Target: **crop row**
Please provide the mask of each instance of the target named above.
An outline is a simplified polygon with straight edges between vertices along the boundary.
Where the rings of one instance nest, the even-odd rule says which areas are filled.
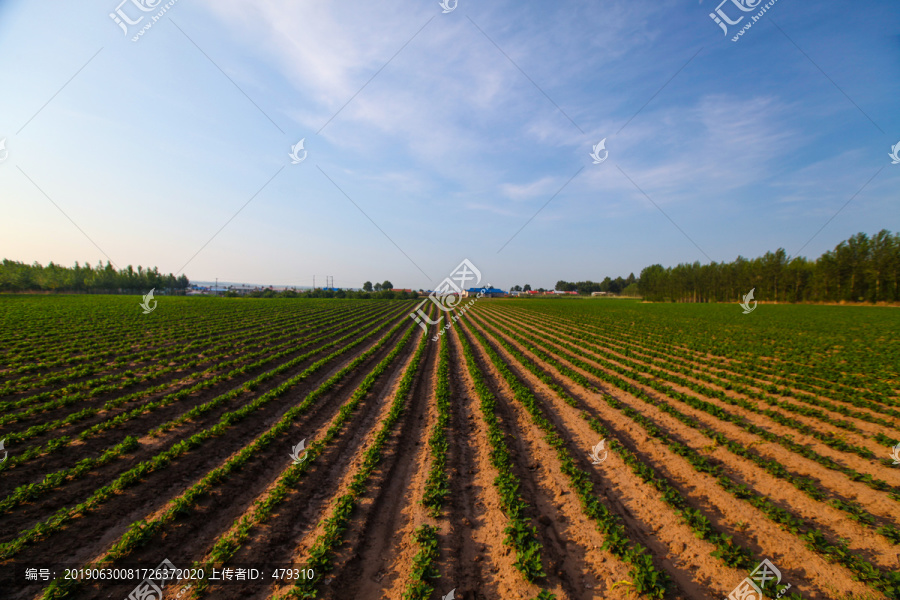
[[[45,392],[23,399],[15,401],[13,406],[18,407],[55,397],[63,396],[62,400],[52,401],[43,405],[37,410],[46,410],[77,401],[85,400],[102,393],[126,388],[154,377],[153,372],[143,377],[137,377],[129,370],[130,376],[118,384],[102,385],[117,375],[106,376],[92,381],[75,383],[53,391]],[[245,338],[229,336],[219,341],[208,340],[198,345],[192,343],[188,346],[193,346],[185,356],[203,356],[204,361],[216,360],[228,354],[228,349],[232,355],[235,347],[245,348],[247,344]],[[157,358],[163,366],[155,373],[164,374],[182,368],[190,368],[191,364],[183,365],[169,365],[164,355]],[[291,331],[300,331],[304,329],[305,321],[284,332],[288,338]],[[217,350],[226,352],[216,356],[204,356],[203,352],[213,352]],[[260,347],[266,347],[265,338],[257,340],[255,346]],[[276,335],[282,332],[276,331]]]
[[[438,530],[430,524],[423,524],[414,530],[412,537],[414,545],[419,549],[412,559],[412,566],[409,577],[409,582],[402,596],[403,600],[428,600],[435,589],[427,581],[440,577],[436,564],[439,557],[438,540]]]
[[[297,581],[288,595],[299,598],[315,598],[318,586],[325,574],[332,570],[335,551],[341,544],[360,496],[366,489],[367,483],[382,459],[384,446],[388,441],[410,398],[413,384],[428,345],[428,336],[422,335],[415,353],[395,393],[388,411],[381,423],[381,427],[362,457],[362,463],[353,477],[345,494],[336,499],[331,515],[320,522],[319,527],[322,531],[308,552],[309,557],[304,567],[312,570],[315,576]],[[386,358],[367,378],[354,394],[351,401],[326,434],[323,444],[327,444],[337,435],[340,425],[338,421],[351,413],[368,392],[373,382],[390,364]],[[412,328],[389,357],[392,361],[414,332]]]
[[[896,368],[886,369],[892,362],[888,356],[871,353],[872,341],[865,338],[879,327],[859,327],[860,313],[830,312],[827,321],[810,320],[797,332],[794,343],[785,343],[785,330],[794,327],[792,312],[805,308],[793,307],[782,313],[769,313],[765,327],[755,322],[749,333],[768,328],[772,334],[767,336],[754,336],[754,344],[747,344],[748,324],[740,318],[716,319],[717,313],[705,307],[703,320],[691,319],[689,328],[683,325],[683,307],[658,307],[653,312],[628,310],[628,316],[635,320],[630,325],[613,310],[601,319],[595,311],[572,307],[546,306],[539,307],[542,312],[549,312],[577,326],[598,322],[598,328],[631,339],[643,338],[644,345],[667,350],[686,348],[701,356],[715,355],[720,363],[727,363],[730,368],[741,368],[806,382],[814,388],[823,388],[844,395],[844,399],[864,397],[881,404],[900,406],[900,400],[887,397],[898,394],[887,382],[896,379]],[[827,363],[837,338],[843,347],[836,365]]]
[[[60,529],[67,523],[79,515],[83,515],[96,509],[119,492],[139,482],[148,475],[165,468],[175,459],[186,453],[199,447],[208,440],[222,435],[233,426],[269,402],[283,395],[302,381],[354,347],[360,344],[386,325],[385,323],[368,334],[333,352],[269,392],[260,396],[236,410],[223,414],[216,425],[203,430],[175,444],[151,458],[141,462],[121,475],[111,483],[98,489],[85,501],[73,507],[63,507],[47,520],[19,533],[18,537],[11,541],[0,545],[0,561],[13,556],[24,547],[35,542]],[[231,391],[228,395],[237,395]]]
[[[324,394],[331,390],[383,347],[405,323],[401,322],[378,342],[305,397],[301,403],[287,412],[280,421],[224,464],[213,471],[179,497],[170,501],[168,509],[152,521],[141,521],[131,526],[130,531],[124,535],[102,559],[105,563],[122,558],[176,518],[189,518],[202,498],[256,454],[260,452],[277,439]],[[371,388],[377,378],[393,361],[406,344],[411,334],[410,329],[391,353],[376,366],[341,409],[325,436],[308,447],[303,461],[291,464],[262,498],[255,501],[250,511],[235,521],[231,528],[216,541],[204,561],[195,563],[193,567],[202,568],[225,564],[237,551],[252,529],[264,523],[275,509],[299,483],[302,478],[325,448],[339,432],[361,400]],[[208,580],[196,582],[191,594],[200,597],[208,586]]]
[[[21,357],[24,361],[23,367],[32,372],[60,367],[77,370],[86,368],[107,370],[142,361],[159,362],[161,355],[202,347],[226,337],[248,332],[273,331],[289,326],[309,316],[336,310],[344,310],[346,306],[313,308],[307,305],[289,310],[276,306],[267,306],[264,311],[242,312],[238,321],[241,327],[235,327],[234,307],[225,310],[221,307],[192,303],[185,312],[187,317],[169,317],[164,320],[147,317],[124,319],[122,314],[112,314],[102,322],[116,324],[106,328],[108,335],[99,332],[97,324],[82,334],[55,323],[48,333],[45,327],[40,333],[42,344],[32,348],[54,358],[48,363],[35,356]],[[69,356],[65,354],[65,344],[87,345],[80,354]],[[65,334],[61,340],[51,341],[52,331],[59,331]],[[56,379],[62,374],[56,371],[45,375]],[[171,324],[163,328],[159,324]]]
[[[609,371],[615,372],[654,389],[662,394],[715,417],[720,420],[734,424],[770,442],[774,442],[799,455],[814,461],[829,469],[841,472],[854,481],[860,481],[872,488],[881,491],[891,491],[891,497],[900,501],[900,489],[891,486],[886,482],[867,474],[862,474],[831,459],[816,453],[813,449],[793,441],[790,437],[776,435],[761,427],[755,425],[741,416],[734,415],[713,404],[691,395],[678,392],[656,380],[649,379],[622,366],[602,360],[596,356],[555,337],[544,329],[544,334],[553,341],[554,346],[548,346],[547,342],[529,334],[523,334],[531,341],[542,345],[555,355],[564,356],[571,363],[602,378],[607,376]],[[599,370],[572,355],[578,355],[603,366],[605,370]],[[564,349],[574,354],[566,354]]]
[[[742,398],[730,396],[722,390],[714,389],[679,376],[669,371],[665,371],[617,355],[597,345],[599,343],[586,334],[567,330],[566,334],[591,344],[591,352],[604,358],[606,363],[636,374],[644,374],[656,378],[655,385],[666,387],[659,380],[667,381],[681,386],[709,398],[715,398],[726,404],[739,407],[750,412],[765,415],[775,422],[815,438],[830,447],[842,452],[854,453],[864,458],[873,458],[874,454],[871,450],[852,444],[830,432],[824,433],[790,418],[775,410],[761,407],[757,404]],[[783,407],[790,403],[772,401]],[[812,409],[806,411],[798,407],[800,412],[809,413]]]
[[[339,383],[343,378],[385,345],[405,323],[401,321],[390,330],[375,344],[304,398],[302,402],[285,413],[279,421],[223,464],[210,472],[178,497],[169,501],[166,508],[152,519],[136,521],[126,531],[96,563],[104,566],[124,557],[145,543],[178,517],[190,515],[198,502],[219,484],[233,474],[257,453],[277,439],[325,393]],[[224,432],[229,426],[270,401],[285,394],[307,377],[329,362],[333,356],[331,355],[311,366],[298,375],[256,399],[250,404],[233,413],[227,413],[214,427],[195,434],[190,440],[180,443],[195,447],[207,439]],[[79,582],[72,580],[56,580],[45,589],[43,598],[47,600],[69,597],[78,587]],[[170,450],[162,453],[152,460],[165,456],[170,461],[176,455]],[[311,453],[316,449],[315,444],[309,448]],[[332,354],[344,353],[343,349]]]
[[[542,568],[541,555],[542,548],[535,527],[528,516],[533,510],[520,493],[521,483],[512,470],[513,463],[511,454],[507,446],[507,439],[501,427],[497,415],[498,400],[491,390],[477,363],[472,347],[463,334],[459,338],[469,374],[474,383],[476,393],[480,400],[482,418],[487,427],[490,462],[498,473],[493,482],[500,498],[501,509],[508,521],[504,531],[506,535],[504,543],[515,551],[516,558],[514,565],[529,583],[546,576]]]
[[[51,490],[88,473],[92,470],[130,452],[133,448],[132,444],[121,443],[107,450],[99,457],[82,459],[75,466],[49,474],[39,483],[27,484],[19,487],[3,500],[2,505],[12,507],[27,501],[31,501]],[[204,404],[197,406],[176,418],[166,422],[150,431],[145,435],[154,436],[207,412],[224,403],[237,397],[240,393],[251,390],[280,372],[286,371],[319,353],[359,334],[369,324],[367,323],[360,327],[326,345],[299,356],[273,370],[264,373],[225,394],[223,394]],[[107,425],[113,421],[106,421],[100,425]],[[374,334],[376,330],[368,335]]]
[[[544,334],[553,340],[554,347],[550,351],[557,354],[563,349],[601,365],[606,370],[618,373],[667,396],[711,415],[723,421],[732,423],[771,442],[776,442],[792,452],[814,461],[831,470],[842,472],[854,481],[861,481],[873,489],[892,492],[891,497],[900,501],[900,489],[868,474],[862,474],[830,458],[819,454],[809,447],[798,443],[787,437],[774,434],[763,428],[755,425],[742,416],[733,414],[712,403],[706,401],[699,397],[677,391],[657,379],[651,379],[641,374],[642,369],[628,361],[611,362],[597,356],[598,353],[588,352],[556,337],[544,329]],[[785,420],[784,425],[806,434],[808,427],[790,420]],[[738,400],[724,401],[728,404],[742,405]],[[538,338],[527,336],[532,341],[539,342]],[[582,368],[585,363],[577,365]],[[656,372],[650,375],[660,375]]]
[[[195,318],[185,323],[179,322],[176,327],[169,326],[162,332],[157,330],[152,338],[155,343],[148,347],[139,347],[136,353],[129,354],[134,348],[138,332],[144,333],[150,324],[145,320],[133,320],[123,327],[121,315],[112,313],[106,321],[116,325],[108,327],[106,333],[97,330],[96,324],[88,327],[86,331],[79,331],[69,326],[60,327],[57,322],[48,328],[42,328],[40,335],[43,343],[39,346],[31,346],[28,352],[7,355],[4,363],[14,368],[3,374],[34,373],[59,367],[74,369],[90,368],[97,369],[99,365],[118,366],[131,362],[137,357],[147,357],[168,347],[177,350],[184,347],[178,339],[209,340],[220,332],[233,330],[233,321],[224,317],[207,323]],[[255,320],[261,323],[278,322],[272,313],[267,318],[262,315],[256,319],[245,317],[241,322],[253,328]],[[42,381],[38,378],[23,378],[27,381]],[[48,362],[41,357],[53,357]],[[113,361],[111,365],[105,365],[109,360]],[[301,312],[312,312],[307,308]],[[51,373],[49,377],[55,377],[56,373]],[[207,319],[212,315],[206,314]],[[29,322],[26,316],[25,323]]]
[[[431,464],[425,484],[421,502],[429,516],[436,519],[442,515],[445,499],[450,493],[449,478],[447,470],[447,454],[449,447],[447,433],[449,428],[451,392],[450,387],[450,363],[449,338],[441,335],[440,341],[435,395],[437,414],[437,418],[428,440],[431,459]],[[429,524],[424,524],[413,531],[412,542],[419,550],[413,558],[408,582],[403,594],[403,600],[428,600],[434,590],[428,581],[440,576],[434,564],[438,558],[437,529]]]
[[[668,479],[662,476],[651,466],[628,449],[613,432],[587,413],[582,405],[554,380],[550,373],[529,359],[515,346],[496,333],[498,330],[513,339],[517,337],[514,333],[496,323],[494,328],[476,317],[476,321],[492,334],[493,338],[524,367],[548,386],[565,402],[577,410],[582,418],[590,421],[593,428],[606,439],[611,439],[611,449],[618,451],[625,463],[629,465],[634,473],[659,491],[664,502],[673,508],[687,526],[691,528],[696,536],[713,544],[716,549],[711,553],[726,565],[732,567],[751,567],[752,552],[734,541],[732,537],[718,530],[700,510],[690,508],[688,501],[671,483]],[[525,347],[540,357],[545,357],[540,351],[525,343]],[[589,391],[600,392],[591,386]]]
[[[712,475],[720,486],[737,498],[748,502],[785,529],[801,536],[809,549],[845,566],[854,572],[856,576],[892,598],[900,598],[900,574],[881,570],[851,551],[843,540],[829,542],[823,533],[817,530],[813,524],[780,507],[768,497],[759,495],[745,485],[734,482],[727,474],[722,467],[684,444],[669,437],[650,420],[604,394],[604,399],[613,407],[621,410],[647,431],[649,435],[664,442],[677,454],[683,457],[698,472]],[[574,365],[642,400],[665,410],[665,405],[659,401],[654,402],[646,393],[614,375],[596,369],[554,348],[551,352],[561,356]],[[541,359],[546,361],[571,378],[575,373],[564,368],[559,362],[544,354]],[[687,424],[692,420],[683,415],[683,423]]]
[[[232,323],[227,322],[223,323],[213,330],[200,333],[196,331],[178,331],[179,337],[166,341],[154,340],[158,343],[151,345],[141,345],[134,351],[135,343],[128,331],[120,331],[119,337],[123,340],[117,344],[122,347],[117,354],[114,350],[108,356],[114,362],[107,364],[106,349],[101,356],[87,357],[92,365],[105,366],[105,370],[115,369],[127,364],[136,367],[136,363],[151,362],[150,370],[178,361],[179,355],[201,355],[209,348],[239,348],[249,339],[255,339],[264,335],[276,335],[287,330],[301,330],[312,321],[339,317],[348,311],[323,311],[305,310],[290,317],[275,320],[260,318],[244,324],[251,326],[235,329]],[[23,399],[4,402],[1,406],[20,406],[92,387],[92,380],[71,384],[61,389],[42,392]]]
[[[673,346],[657,349],[652,348],[631,337],[624,338],[600,331],[580,323],[577,330],[572,327],[565,328],[567,332],[580,338],[600,341],[605,347],[618,349],[619,354],[635,357],[651,364],[663,365],[670,370],[677,366],[677,371],[720,386],[726,390],[732,390],[800,414],[815,417],[836,426],[852,431],[860,432],[852,422],[834,419],[818,411],[780,402],[762,391],[785,396],[791,396],[804,403],[824,408],[842,415],[892,428],[894,423],[866,412],[856,411],[810,394],[798,392],[787,387],[779,388],[775,383],[761,381],[733,372],[742,370],[732,363],[727,366],[732,370],[725,370],[720,361],[705,358]],[[891,416],[900,417],[900,412],[886,407],[880,403],[859,398],[859,392],[852,394],[840,394],[839,401]],[[589,335],[582,334],[588,330],[594,331]],[[781,379],[780,384],[787,386],[787,382]]]
[[[316,319],[295,324],[292,328],[278,328],[268,335],[244,333],[231,335],[214,341],[210,340],[198,347],[189,349],[184,353],[181,348],[153,357],[159,364],[137,375],[131,370],[118,374],[111,374],[87,381],[70,384],[62,388],[15,401],[15,407],[31,405],[27,410],[17,413],[10,413],[0,418],[0,425],[21,420],[36,413],[74,404],[111,391],[119,391],[163,376],[176,371],[191,369],[199,365],[210,363],[215,365],[221,362],[223,358],[235,354],[235,347],[245,351],[248,347],[248,339],[253,336],[252,347],[268,347],[283,339],[289,339],[295,334],[322,320],[327,319],[329,315],[323,315]],[[42,404],[36,404],[41,400],[45,400],[56,397]]]
[[[533,393],[512,371],[509,366],[489,343],[482,333],[472,328],[472,333],[512,392],[513,396],[526,410],[532,421],[543,433],[545,441],[555,450],[560,466],[560,471],[568,477],[571,486],[579,498],[583,512],[597,524],[598,529],[604,536],[604,542],[602,547],[631,566],[630,573],[635,591],[653,598],[663,598],[670,582],[666,573],[656,568],[643,545],[628,538],[623,521],[620,516],[612,512],[600,501],[590,474],[579,468],[568,448],[566,440],[546,417]]]
[[[653,357],[664,362],[702,372],[693,375],[709,382],[716,382],[725,388],[748,394],[748,388],[733,383],[741,384],[785,396],[791,396],[805,403],[822,407],[846,416],[888,427],[896,427],[893,423],[865,412],[851,410],[846,407],[820,398],[816,395],[820,389],[784,379],[784,374],[778,375],[778,381],[774,382],[768,379],[758,380],[759,373],[771,374],[775,371],[758,365],[752,370],[731,361],[726,369],[720,360],[708,359],[696,353],[686,351],[674,345],[667,345],[662,347],[658,344],[642,343],[639,338],[615,335],[584,323],[578,323],[578,331],[592,331],[594,339],[601,340],[605,346],[620,349],[621,354]],[[861,398],[863,390],[849,390],[849,392],[841,391],[836,394],[836,400],[890,416],[900,417],[900,411],[886,407],[883,403]],[[815,393],[802,393],[790,388],[806,389]],[[778,384],[785,386],[779,389]]]
[[[289,331],[299,331],[308,327],[309,321],[301,320],[286,330],[284,324],[270,324],[258,330],[241,331],[216,338],[207,337],[200,341],[193,341],[184,346],[178,344],[166,352],[161,352],[157,347],[149,348],[138,354],[123,357],[119,356],[112,365],[90,367],[90,372],[70,376],[65,373],[55,373],[47,383],[54,383],[116,368],[151,359],[156,365],[143,369],[140,376],[135,375],[132,369],[119,373],[112,373],[93,379],[71,383],[61,388],[36,394],[15,400],[0,403],[0,410],[34,405],[45,400],[62,397],[68,405],[75,399],[86,399],[102,393],[126,388],[161,376],[179,369],[186,369],[205,362],[213,362],[224,356],[234,353],[234,348],[242,348],[251,337],[256,342],[264,342],[267,338],[276,339],[285,335]],[[58,401],[45,403],[26,412],[3,415],[0,424],[19,420],[25,415],[65,405]],[[314,314],[314,321],[329,318],[329,314]],[[190,362],[184,363],[187,358],[194,358]],[[209,355],[218,351],[219,355]]]
[[[237,389],[253,389],[247,385],[261,383],[311,356],[348,338],[378,319],[380,315],[366,315],[350,322],[341,321],[334,327],[320,331],[316,337],[298,346],[293,339],[275,348],[267,348],[218,365],[189,377],[188,379],[200,378],[200,382],[190,387],[184,388],[103,421],[81,432],[77,438],[84,440],[145,414],[174,403],[204,389],[210,388],[290,355],[308,346],[317,344],[329,334],[334,335],[351,329],[360,321],[366,321],[362,326],[341,338],[314,350],[259,376],[256,380],[247,383]],[[110,410],[135,398],[130,395],[110,401],[100,409],[90,408],[61,419],[30,428],[23,432],[8,434],[6,438],[9,442],[17,442],[64,426],[97,413],[92,411]],[[0,470],[11,467],[41,454],[60,450],[72,442],[72,437],[64,435],[15,455],[0,465]],[[217,398],[204,406],[203,412],[219,405],[221,401]],[[220,371],[235,365],[241,365],[225,373]],[[252,363],[245,362],[258,356],[264,357]]]
[[[446,337],[442,335],[440,343],[439,358],[435,395],[437,411],[437,418],[428,441],[432,461],[426,481],[422,502],[430,516],[436,518],[440,516],[445,499],[450,492],[446,461],[449,445],[447,435],[450,418],[450,385],[449,381],[450,365],[449,345],[446,341]]]
[[[752,461],[767,472],[777,478],[786,480],[815,501],[826,502],[831,506],[848,513],[849,518],[873,529],[895,544],[900,543],[900,530],[890,523],[879,526],[872,515],[856,502],[834,498],[829,499],[829,492],[820,486],[813,478],[795,475],[783,466],[779,461],[762,456],[751,448],[733,440],[722,434],[700,424],[694,419],[680,412],[664,401],[656,400],[646,396],[655,407],[674,417],[687,426],[698,431],[735,455]],[[598,393],[602,393],[578,373],[568,368],[507,329],[497,325],[506,334],[522,343],[539,358],[551,364],[571,379],[586,389]],[[560,354],[581,368],[587,371],[590,367],[565,354]],[[632,409],[622,408],[626,415],[633,419],[640,414]],[[615,384],[619,387],[624,381],[616,379]],[[635,394],[635,387],[628,392]],[[597,374],[597,370],[589,370],[593,374]],[[510,347],[511,352],[517,352]]]

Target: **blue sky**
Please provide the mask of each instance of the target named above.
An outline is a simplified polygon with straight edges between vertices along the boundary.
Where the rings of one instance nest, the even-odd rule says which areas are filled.
[[[419,2],[178,0],[136,43],[130,39],[164,5],[145,13],[129,0],[120,9],[133,20],[147,16],[126,35],[110,17],[120,0],[49,3],[0,0],[0,135],[9,154],[0,164],[0,258],[67,264],[110,258],[118,266],[152,265],[197,279],[305,286],[332,274],[337,287],[390,279],[396,286],[431,289],[466,257],[481,270],[485,283],[552,287],[556,281],[625,276],[653,263],[728,261],[782,247],[792,256],[828,222],[800,254],[815,257],[857,231],[900,230],[900,167],[887,156],[900,137],[900,14],[895,1],[805,3],[780,0],[735,43],[709,17],[717,1],[460,2],[446,15],[436,0]],[[591,147],[605,137],[609,156],[602,164],[592,164]],[[305,161],[292,165],[288,152],[304,138]],[[729,1],[722,9],[734,19],[750,20]]]

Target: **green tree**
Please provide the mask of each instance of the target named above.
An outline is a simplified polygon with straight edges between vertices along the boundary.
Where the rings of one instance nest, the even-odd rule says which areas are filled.
[[[371,282],[370,281],[366,281],[363,285],[363,291],[368,292],[372,292],[373,290],[373,286]]]
[[[644,268],[641,272],[638,282],[638,289],[641,295],[647,300],[656,301],[664,300],[666,296],[669,274],[665,268],[659,264],[655,264]]]
[[[638,283],[633,283],[628,285],[622,290],[621,295],[629,297],[639,297]]]
[[[51,262],[45,267],[36,262],[30,265],[6,259],[0,265],[0,291],[22,291],[83,292],[130,293],[151,288],[184,289],[189,286],[189,280],[183,275],[177,279],[172,274],[161,276],[156,268],[144,272],[140,266],[136,272],[131,265],[117,271],[109,261],[105,267],[101,261],[94,268],[87,262],[83,268],[77,261],[72,269]]]
[[[381,284],[382,290],[392,290],[394,287],[392,283],[388,280],[386,280]]]

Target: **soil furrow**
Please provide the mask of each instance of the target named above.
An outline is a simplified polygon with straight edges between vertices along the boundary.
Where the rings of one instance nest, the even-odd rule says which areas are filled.
[[[164,469],[154,472],[123,493],[115,497],[87,516],[76,520],[60,531],[21,551],[12,562],[20,565],[56,559],[60,562],[86,563],[117,537],[133,522],[155,512],[214,467],[220,464],[280,418],[282,414],[309,391],[364,351],[368,344],[324,369],[300,384],[288,394],[254,412],[239,424],[230,435],[212,439],[200,449],[189,452]],[[366,373],[357,371],[350,382],[362,380]],[[99,531],[97,523],[106,523]],[[384,354],[390,350],[382,349],[379,354]]]

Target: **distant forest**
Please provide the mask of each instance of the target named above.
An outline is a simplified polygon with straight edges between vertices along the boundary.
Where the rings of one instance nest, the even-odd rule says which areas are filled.
[[[6,259],[0,265],[0,292],[48,291],[53,292],[144,293],[152,289],[174,291],[188,289],[189,281],[185,275],[176,278],[172,273],[166,275],[160,274],[156,267],[145,269],[139,265],[136,271],[130,264],[126,269],[116,270],[108,260],[105,267],[101,260],[93,269],[88,262],[82,268],[77,261],[74,267],[64,267],[51,262],[45,267],[36,262],[31,265]]]
[[[569,292],[575,291],[579,294],[586,295],[596,292],[604,292],[615,295],[636,296],[639,294],[635,276],[632,272],[627,278],[618,277],[614,280],[607,276],[602,282],[594,282],[589,280],[578,282],[568,282],[561,280],[556,283],[555,290]],[[530,289],[529,285],[524,287]]]
[[[754,259],[739,257],[731,263],[683,264],[668,268],[656,264],[642,269],[637,287],[644,299],[654,301],[699,302],[733,302],[754,288],[756,300],[784,302],[900,302],[900,235],[883,230],[871,237],[862,232],[852,236],[815,260],[798,257],[789,260],[783,248]]]
[[[755,299],[762,301],[793,302],[900,302],[900,235],[883,230],[872,236],[860,232],[814,260],[798,257],[789,260],[783,248],[752,260],[741,257],[730,263],[685,263],[669,268],[656,263],[643,269],[637,279],[632,273],[626,278],[606,278],[601,282],[557,282],[556,290],[589,294],[596,291],[625,295],[641,295],[645,300],[684,302],[734,302],[755,288]],[[69,267],[65,267],[51,263],[45,267],[36,262],[31,265],[4,259],[0,267],[0,292],[48,291],[53,292],[143,293],[152,288],[177,292],[189,288],[187,276],[161,275],[156,268],[134,270],[131,265],[118,271],[110,263]],[[303,295],[321,297],[416,297],[415,293],[392,292],[390,282],[385,281],[388,290],[374,293],[318,290]],[[274,292],[269,290],[252,295],[294,296],[297,292]]]

